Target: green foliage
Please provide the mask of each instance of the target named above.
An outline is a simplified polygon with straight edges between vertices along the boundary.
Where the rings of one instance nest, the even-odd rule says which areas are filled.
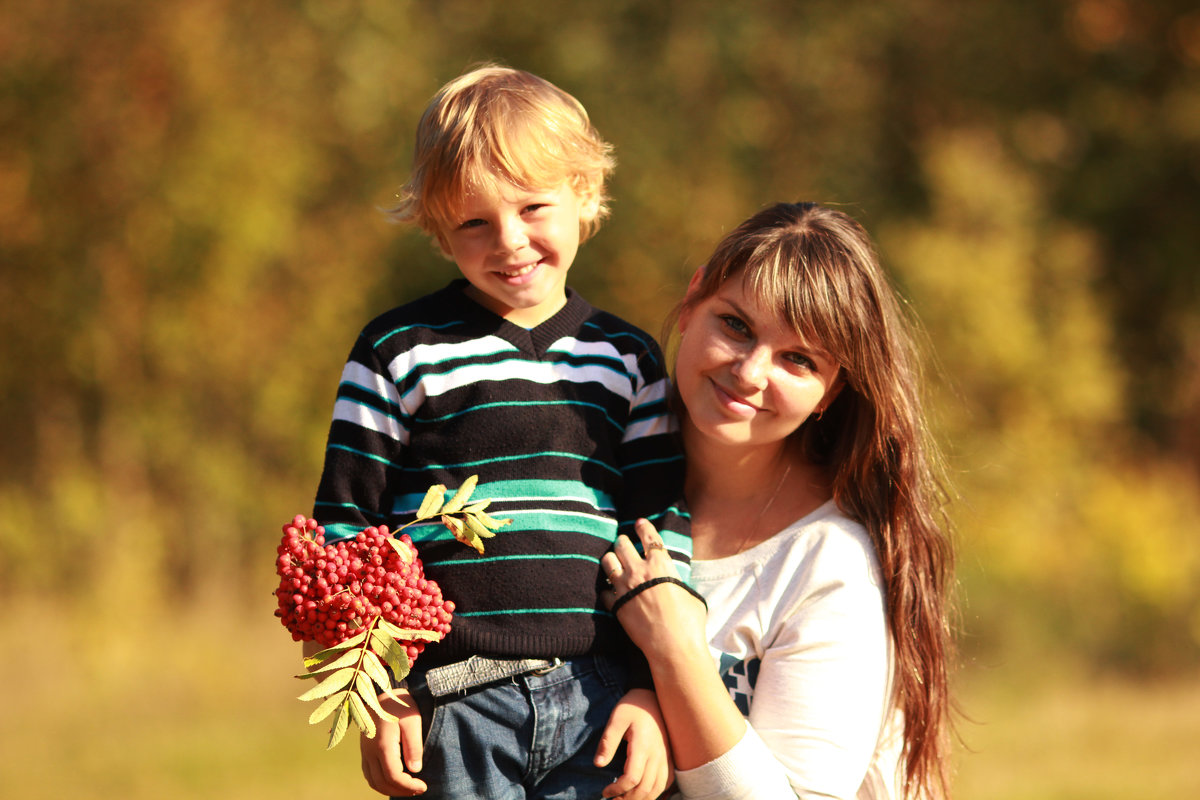
[[[444,526],[454,535],[457,540],[483,554],[485,550],[484,539],[494,537],[496,530],[512,523],[511,519],[494,519],[485,512],[491,502],[490,498],[468,503],[477,484],[478,475],[470,475],[457,489],[449,500],[445,499],[447,488],[440,484],[431,486],[424,497],[413,520],[397,529],[397,534],[410,525],[437,517]],[[404,556],[407,547],[394,538],[388,541]]]
[[[1098,662],[1135,668],[1185,666],[1200,642],[1197,470],[1200,464],[1200,297],[1196,144],[1200,136],[1200,16],[1183,0],[817,2],[532,4],[471,2],[132,0],[44,1],[0,8],[0,343],[0,519],[0,585],[3,591],[186,601],[207,590],[266,586],[273,522],[313,493],[341,359],[366,318],[444,283],[454,271],[417,232],[390,227],[379,211],[405,177],[415,123],[430,94],[473,62],[491,59],[539,72],[578,96],[617,153],[612,220],[582,248],[571,282],[590,299],[654,331],[718,236],[763,204],[785,198],[842,203],[873,231],[926,330],[942,369],[932,395],[965,502],[959,511],[964,582],[980,647],[1003,648],[1010,616]]]
[[[396,679],[401,680],[410,673],[410,661],[400,641],[437,641],[441,635],[429,631],[402,629],[376,616],[361,632],[334,646],[305,659],[306,673],[296,676],[301,679],[317,679],[317,684],[298,697],[302,701],[323,700],[309,716],[309,724],[316,724],[333,715],[326,749],[331,749],[342,740],[351,721],[369,738],[375,737],[376,723],[368,708],[380,719],[395,720],[395,716],[381,708],[378,696],[383,695],[404,705],[404,701],[394,694],[386,665]]]

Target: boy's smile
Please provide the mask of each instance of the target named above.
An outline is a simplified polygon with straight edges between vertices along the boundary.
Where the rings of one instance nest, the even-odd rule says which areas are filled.
[[[506,186],[499,194],[481,193],[468,196],[458,215],[438,238],[470,284],[466,292],[474,300],[517,325],[533,327],[550,318],[564,305],[567,273],[578,250],[582,218],[594,211],[595,201],[580,197],[568,184],[549,190],[532,190]]]

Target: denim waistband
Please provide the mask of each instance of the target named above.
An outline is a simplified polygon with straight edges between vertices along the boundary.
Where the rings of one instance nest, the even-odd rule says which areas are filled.
[[[465,660],[425,671],[422,676],[430,693],[434,698],[462,692],[512,677],[528,674],[545,674],[565,664],[562,659],[495,659],[477,656],[473,656]]]

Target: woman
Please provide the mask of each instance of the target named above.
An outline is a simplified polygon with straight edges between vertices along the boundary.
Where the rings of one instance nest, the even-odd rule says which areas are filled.
[[[614,612],[649,660],[674,755],[679,789],[688,798],[844,797],[873,798],[944,796],[947,792],[948,668],[951,646],[947,622],[952,549],[939,508],[944,497],[921,412],[915,354],[907,321],[863,228],[843,213],[812,204],[780,204],[761,211],[732,232],[693,278],[676,316],[680,338],[675,368],[678,409],[688,460],[687,494],[693,520],[693,585],[707,600],[708,612],[686,592],[672,586],[672,567],[652,526],[638,522],[646,559],[623,537],[601,563],[613,586]]]

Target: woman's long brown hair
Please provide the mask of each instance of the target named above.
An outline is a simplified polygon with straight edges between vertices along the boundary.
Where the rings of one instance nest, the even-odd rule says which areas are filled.
[[[839,508],[868,528],[880,562],[895,656],[894,695],[904,715],[904,788],[906,797],[949,796],[950,667],[953,650],[950,621],[953,550],[945,509],[948,496],[940,455],[930,436],[922,407],[922,378],[914,324],[881,267],[870,237],[854,219],[839,211],[807,202],[766,207],[730,233],[718,246],[676,315],[718,291],[723,282],[735,277],[809,341],[820,345],[841,367],[846,385],[820,419],[811,418],[794,434],[807,458],[828,468]]]

